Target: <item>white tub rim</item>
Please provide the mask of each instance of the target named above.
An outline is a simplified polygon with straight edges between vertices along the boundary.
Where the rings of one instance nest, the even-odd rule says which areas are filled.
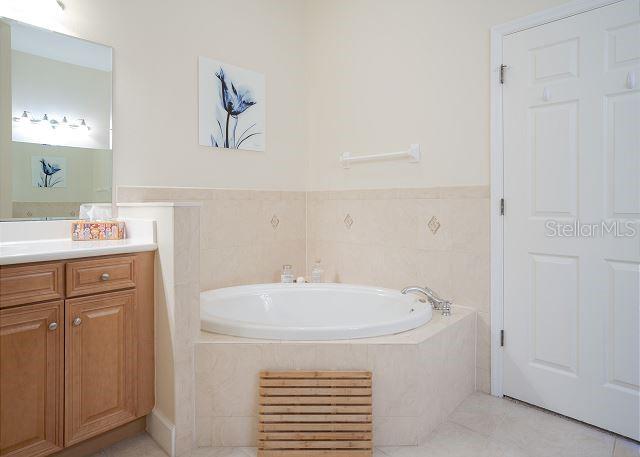
[[[262,292],[272,290],[278,291],[289,288],[300,290],[319,288],[323,290],[358,291],[388,295],[400,295],[400,290],[374,286],[336,283],[315,283],[296,284],[266,283],[235,286],[209,290],[200,292],[201,331],[241,338],[256,339],[266,341],[346,341],[371,338],[378,338],[402,333],[413,330],[429,323],[433,316],[431,307],[417,296],[413,295],[401,296],[415,305],[416,313],[409,318],[405,316],[394,320],[387,320],[380,323],[366,326],[287,326],[226,318],[217,316],[207,316],[203,308],[203,301],[210,297],[222,298],[226,296],[233,297],[240,293]],[[285,337],[273,337],[274,332],[284,332]],[[350,336],[336,335],[345,331],[350,331]],[[305,333],[305,336],[293,337],[294,333]],[[397,329],[393,331],[384,331],[383,329],[393,327]]]

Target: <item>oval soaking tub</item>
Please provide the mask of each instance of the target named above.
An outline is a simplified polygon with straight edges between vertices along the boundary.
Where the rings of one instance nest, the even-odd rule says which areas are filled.
[[[413,329],[430,321],[432,314],[431,306],[420,301],[416,295],[404,295],[397,290],[342,284],[269,284],[232,287],[201,292],[201,330],[236,336],[283,340],[339,340],[379,336],[397,333]]]

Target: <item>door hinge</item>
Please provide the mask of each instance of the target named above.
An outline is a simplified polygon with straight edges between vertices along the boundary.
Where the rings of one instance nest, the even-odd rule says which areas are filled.
[[[504,330],[501,330],[500,333],[500,346],[503,347],[504,347]]]
[[[505,213],[505,203],[504,198],[501,198],[500,201],[500,215],[504,215]]]
[[[506,65],[502,64],[500,66],[499,76],[499,80],[500,84],[504,84],[505,76],[505,70],[507,67]]]

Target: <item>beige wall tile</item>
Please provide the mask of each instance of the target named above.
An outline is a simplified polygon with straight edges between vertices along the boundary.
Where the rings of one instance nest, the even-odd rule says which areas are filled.
[[[475,312],[470,312],[439,324],[437,319],[433,324],[433,332],[424,336],[422,343],[390,344],[379,343],[351,344],[323,342],[308,343],[286,342],[266,343],[198,342],[195,349],[196,395],[196,442],[209,443],[214,446],[249,446],[254,444],[257,408],[258,373],[260,369],[370,369],[373,373],[375,441],[381,445],[416,445],[445,419],[444,413],[449,412],[473,390],[475,365],[473,342],[475,335]]]
[[[420,443],[424,442],[429,435],[444,419],[444,392],[448,387],[444,381],[445,359],[446,343],[448,339],[443,331],[432,336],[427,340],[419,345],[419,358],[420,362],[424,367],[424,374],[425,384],[423,398],[425,405],[425,413],[421,418],[421,426],[418,437]],[[432,380],[438,380],[433,383]]]
[[[476,370],[476,390],[486,393],[491,394],[491,374],[489,369],[477,367]]]
[[[490,244],[490,222],[489,199],[445,199],[443,203],[448,214],[448,222],[450,226],[452,243],[451,248],[455,251],[481,253],[485,254],[489,252]]]
[[[434,199],[422,199],[416,201],[415,209],[418,219],[416,229],[415,248],[433,251],[443,251],[447,252],[451,250],[453,229],[452,224],[452,215],[445,201]],[[435,233],[429,228],[429,223],[434,216],[440,226]]]
[[[174,265],[175,275],[174,279],[176,285],[196,282],[199,277],[200,259],[200,248],[199,244],[200,236],[200,207],[176,207],[174,215]]]
[[[200,201],[202,205],[198,222],[186,216],[176,220],[176,246],[187,254],[180,257],[185,261],[176,271],[186,277],[200,277],[201,290],[244,284],[278,281],[282,264],[292,264],[297,275],[306,275],[306,233],[307,223],[306,192],[236,190],[195,188],[128,187],[121,186],[118,190],[119,201]],[[193,238],[200,241],[200,260],[193,250],[186,249]],[[199,274],[194,274],[196,269],[200,269]]]
[[[197,447],[208,447],[212,445],[213,417],[200,417],[196,416],[195,425],[195,443]]]
[[[306,247],[304,239],[295,241],[283,241],[258,245],[258,257],[248,261],[256,262],[256,274],[254,282],[261,283],[279,282],[283,264],[288,264],[292,265],[292,269],[295,276],[306,276],[306,270],[305,266],[306,260]]]
[[[444,374],[443,381],[446,387],[442,392],[443,419],[451,414],[461,401],[475,390],[475,352],[476,328],[476,317],[474,313],[467,316],[456,325],[448,327],[445,333]]]
[[[212,369],[205,375],[199,377],[205,379],[196,386],[196,405],[200,402],[210,402],[210,411],[205,411],[201,406],[198,412],[198,416],[250,416],[255,415],[257,408],[258,373],[262,364],[262,355],[261,344],[245,344],[231,345],[211,344],[212,348],[208,348],[207,356],[211,358],[210,362]]]
[[[490,370],[491,356],[491,336],[490,317],[489,313],[483,312],[479,312],[478,315],[477,327],[476,358],[476,367],[486,370]]]
[[[421,286],[427,285],[439,294],[442,298],[450,298],[454,295],[453,291],[454,285],[451,277],[452,261],[450,253],[443,251],[424,251],[420,250],[416,252],[415,260],[417,271],[417,284]]]
[[[392,416],[419,416],[424,413],[423,391],[425,385],[422,367],[418,362],[418,345],[370,345],[368,354],[369,366],[373,373],[373,412],[375,417]]]
[[[451,272],[452,288],[452,294],[451,299],[458,304],[474,308],[478,311],[486,312],[490,312],[490,257],[485,254],[481,254],[462,252],[452,252],[451,256],[452,268]]]
[[[322,344],[317,346],[315,357],[316,357],[315,365],[317,370],[366,370],[368,365],[368,346],[364,344],[360,345],[352,344]]]
[[[320,241],[309,239],[307,243],[307,271],[310,272],[313,265],[316,260],[320,260],[324,271],[323,280],[327,282],[339,282],[338,273],[338,255],[339,249],[336,243],[329,241]]]
[[[317,368],[316,359],[317,344],[288,344],[267,344],[263,345],[263,350],[260,368],[272,370],[313,370]]]

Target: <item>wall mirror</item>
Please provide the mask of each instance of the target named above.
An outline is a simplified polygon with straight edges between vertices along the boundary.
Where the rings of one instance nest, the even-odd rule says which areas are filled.
[[[112,48],[0,17],[0,219],[4,221],[32,219],[77,219],[80,204],[87,203],[111,204],[112,200]]]

